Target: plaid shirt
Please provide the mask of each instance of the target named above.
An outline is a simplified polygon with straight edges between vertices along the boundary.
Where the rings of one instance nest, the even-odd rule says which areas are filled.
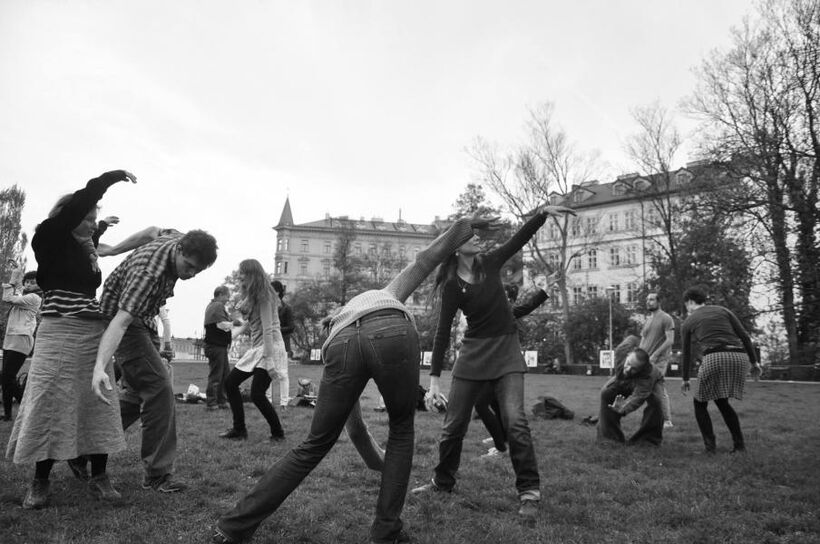
[[[173,289],[178,278],[174,260],[178,243],[184,234],[174,231],[163,231],[163,235],[155,240],[136,249],[122,262],[118,265],[105,282],[100,300],[100,308],[103,314],[110,319],[120,310],[124,310],[136,318],[140,319],[148,329],[156,333],[157,329],[154,318],[158,315],[159,310],[174,293]]]

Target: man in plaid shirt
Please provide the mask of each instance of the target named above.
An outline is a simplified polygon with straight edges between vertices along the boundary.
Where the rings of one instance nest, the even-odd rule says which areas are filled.
[[[142,487],[166,493],[181,491],[186,486],[171,479],[176,450],[175,402],[171,380],[160,355],[160,346],[155,320],[161,306],[171,297],[177,279],[188,280],[214,263],[217,253],[216,240],[209,234],[199,229],[184,234],[174,231],[161,231],[156,239],[133,251],[106,279],[100,299],[101,312],[110,320],[101,340],[92,379],[92,389],[101,400],[107,402],[100,388],[113,389],[109,377],[105,372],[105,363],[115,355],[123,370],[123,379],[132,394],[123,396],[119,402],[124,430],[139,418],[142,422],[142,437],[141,454],[146,473]]]

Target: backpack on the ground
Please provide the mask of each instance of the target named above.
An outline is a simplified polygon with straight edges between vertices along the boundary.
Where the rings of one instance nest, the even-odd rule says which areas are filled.
[[[538,396],[539,401],[532,408],[533,416],[544,419],[574,419],[574,412],[562,404],[560,401],[553,397],[549,396]]]

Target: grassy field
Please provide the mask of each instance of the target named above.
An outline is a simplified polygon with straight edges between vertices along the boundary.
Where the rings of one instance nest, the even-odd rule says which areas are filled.
[[[596,446],[594,428],[579,424],[582,417],[596,414],[601,377],[534,375],[527,376],[527,407],[535,403],[538,395],[551,394],[576,412],[574,421],[530,421],[542,476],[541,517],[533,528],[520,525],[509,459],[477,460],[486,448],[479,442],[487,436],[479,421],[472,424],[467,437],[456,492],[419,498],[409,495],[403,517],[407,528],[419,543],[561,543],[696,542],[791,543],[820,542],[820,425],[820,385],[773,382],[748,383],[745,402],[734,402],[747,437],[748,454],[729,455],[730,437],[714,405],[710,407],[718,437],[718,455],[704,456],[689,397],[679,395],[679,381],[669,381],[675,428],[667,432],[662,448]],[[41,511],[24,511],[19,506],[33,467],[17,467],[6,461],[0,464],[0,541],[4,544],[33,543],[208,543],[217,514],[231,507],[272,462],[305,437],[312,413],[310,408],[290,408],[281,414],[287,435],[286,443],[269,444],[262,418],[252,405],[247,405],[249,440],[231,443],[216,436],[231,424],[228,411],[207,412],[202,405],[178,404],[179,441],[178,477],[192,485],[188,492],[168,497],[140,489],[139,435],[136,427],[127,433],[128,449],[111,457],[110,474],[124,497],[124,505],[112,506],[94,502],[61,462],[52,475],[52,506]],[[255,543],[366,543],[378,486],[378,475],[366,469],[345,436],[307,480],[257,532]],[[437,458],[437,439],[443,415],[419,412],[412,486],[428,481]],[[364,414],[377,438],[386,440],[386,414],[373,411],[378,397],[371,382],[363,400]],[[204,388],[207,364],[176,364],[175,388],[182,392],[190,382]],[[291,366],[291,382],[304,375],[318,383],[321,366]],[[625,431],[636,429],[639,413],[625,418]],[[1,423],[0,442],[6,444],[11,424]]]

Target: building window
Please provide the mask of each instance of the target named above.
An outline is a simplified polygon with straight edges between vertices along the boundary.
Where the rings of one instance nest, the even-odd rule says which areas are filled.
[[[597,261],[597,250],[592,249],[587,252],[588,266],[589,269],[597,269],[598,266]]]
[[[357,243],[354,247],[354,255],[359,256],[363,255],[362,254],[362,249],[361,245]]]
[[[327,279],[330,275],[330,261],[328,260],[323,260],[322,264],[323,268],[323,276]]]
[[[282,274],[282,262],[277,262],[275,266],[275,274],[280,275],[278,274]]]
[[[370,256],[376,256],[377,252],[377,249],[375,244],[370,244],[369,248],[368,253]]]
[[[620,266],[621,262],[620,253],[620,249],[618,246],[610,247],[609,253],[610,257],[609,263],[611,267]]]
[[[594,216],[590,216],[586,218],[586,230],[588,234],[594,234],[597,232],[597,228],[598,218]]]
[[[578,271],[582,270],[582,261],[580,257],[575,257],[572,261],[572,270],[574,271]]]
[[[590,298],[597,298],[598,296],[598,286],[596,285],[591,285],[587,287],[587,296]]]
[[[573,287],[573,304],[580,304],[583,300],[584,296],[583,291],[583,287],[579,287],[575,286],[577,287]]]
[[[332,250],[332,243],[329,241],[325,241],[324,244],[324,253],[326,254],[330,254]]]
[[[635,230],[637,225],[637,212],[634,210],[630,210],[625,213],[625,224],[624,226],[626,230]]]
[[[306,253],[307,252],[309,251],[309,241],[304,239],[302,240],[301,241],[301,251]]]
[[[548,263],[553,272],[559,269],[560,263],[559,257],[557,253],[551,252],[548,255]]]
[[[405,259],[406,255],[406,247],[404,246],[400,246],[399,249],[399,256],[402,260]]]
[[[611,213],[609,216],[609,232],[615,232],[619,230],[619,213]]]
[[[558,229],[554,221],[548,218],[548,225],[546,230],[548,239],[554,239],[558,238]]]
[[[299,263],[300,269],[300,275],[307,275],[308,271],[308,263],[307,261],[303,261]]]
[[[287,273],[288,275],[288,263],[287,261],[283,261],[282,263],[283,267],[282,268],[282,273],[286,275]]]
[[[637,297],[638,291],[636,283],[630,282],[627,286],[627,303],[632,304],[637,303]]]
[[[631,245],[626,248],[626,265],[632,265],[636,264],[637,260],[637,246]]]
[[[647,222],[650,227],[660,227],[660,221],[658,211],[653,204],[648,208],[647,217]]]
[[[288,251],[289,247],[289,239],[283,236],[277,239],[277,251],[282,251],[284,252]]]
[[[581,223],[580,218],[576,217],[571,220],[571,235],[574,236],[580,236],[581,232]]]
[[[613,291],[611,296],[612,296],[613,303],[614,302],[620,303],[621,301],[621,294],[620,285],[616,284],[612,286]]]
[[[382,256],[386,258],[390,257],[391,253],[391,248],[389,244],[386,244],[382,246]]]

